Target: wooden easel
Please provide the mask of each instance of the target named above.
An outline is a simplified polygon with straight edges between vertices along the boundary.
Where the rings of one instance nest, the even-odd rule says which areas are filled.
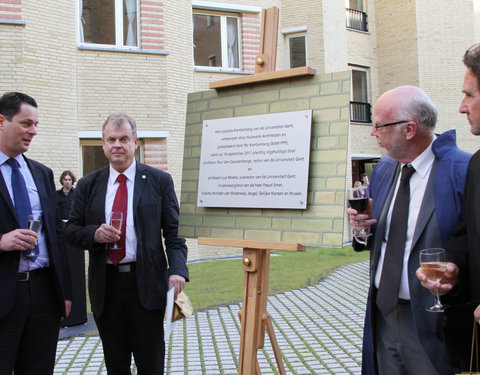
[[[267,313],[268,281],[271,250],[305,251],[305,246],[293,243],[224,239],[198,237],[198,244],[205,245],[235,247],[243,248],[242,268],[245,272],[244,282],[243,305],[239,315],[241,323],[239,363],[238,375],[261,375],[257,357],[257,350],[264,347],[265,328],[267,330],[277,363],[279,374],[284,375],[285,371],[280,351],[273,328],[271,318]]]
[[[276,6],[271,8],[262,10],[261,33],[260,49],[256,59],[255,74],[262,73],[272,72],[276,70],[276,62],[277,46],[278,34],[279,14],[279,10]]]

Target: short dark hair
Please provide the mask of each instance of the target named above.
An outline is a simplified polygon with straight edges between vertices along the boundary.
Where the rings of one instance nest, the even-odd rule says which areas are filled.
[[[75,184],[76,180],[76,178],[74,174],[70,171],[69,170],[65,170],[61,175],[59,180],[62,185],[63,185],[63,180],[66,176],[70,176],[72,180],[72,185]]]
[[[476,76],[478,85],[480,88],[480,42],[469,47],[466,51],[463,58],[463,61],[466,67],[470,69],[475,76]]]
[[[36,108],[38,107],[36,100],[30,96],[26,94],[18,92],[6,92],[0,99],[0,113],[9,121],[18,113],[20,112],[20,108],[22,104],[26,104],[32,106]]]

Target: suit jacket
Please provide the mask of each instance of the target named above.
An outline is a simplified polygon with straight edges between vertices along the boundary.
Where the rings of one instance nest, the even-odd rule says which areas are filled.
[[[169,275],[180,275],[188,279],[188,270],[186,265],[187,249],[184,238],[178,238],[178,218],[179,208],[171,176],[167,173],[137,162],[134,186],[133,209],[135,233],[137,238],[136,271],[138,290],[141,304],[147,311],[165,307]],[[89,289],[92,311],[97,316],[101,316],[103,309],[106,280],[107,244],[94,242],[94,233],[101,224],[106,222],[105,213],[105,199],[109,170],[108,166],[80,179],[77,184],[75,199],[70,212],[70,216],[65,228],[67,239],[74,247],[89,250]],[[165,244],[165,249],[162,242],[162,233]]]
[[[57,208],[55,186],[53,173],[51,169],[33,160],[25,158],[37,187],[43,213],[43,228],[45,235],[50,264],[55,274],[55,287],[58,303],[62,316],[65,316],[65,300],[72,300],[72,294],[71,282],[63,230],[63,225]],[[9,251],[0,253],[0,302],[0,318],[5,316],[13,306],[16,294],[17,277],[20,259],[20,251]],[[13,203],[11,199],[3,176],[0,179],[0,235],[4,234],[19,228]]]
[[[415,274],[416,270],[419,266],[419,253],[421,249],[432,247],[443,247],[451,230],[460,220],[462,213],[463,189],[468,162],[471,155],[456,148],[455,131],[449,131],[437,137],[433,144],[432,149],[435,155],[434,163],[423,199],[422,204],[414,232],[411,251],[408,262],[408,272],[411,307],[415,325],[421,344],[432,363],[440,374],[447,374],[452,372],[446,365],[443,356],[443,346],[439,338],[438,326],[443,315],[428,313],[425,309],[433,303],[433,298],[429,291],[422,287]],[[370,262],[370,288],[367,304],[367,309],[364,332],[364,344],[362,370],[363,374],[377,374],[374,353],[374,318],[376,291],[374,281],[380,255],[382,242],[384,236],[388,209],[393,195],[394,185],[400,169],[400,164],[387,156],[376,165],[371,176],[370,195],[373,199],[372,216],[377,220],[377,224],[372,227],[372,236],[367,247],[363,247],[354,241],[355,250],[371,249]]]

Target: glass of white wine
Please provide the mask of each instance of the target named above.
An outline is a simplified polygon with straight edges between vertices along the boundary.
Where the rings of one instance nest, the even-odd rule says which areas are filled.
[[[115,229],[120,230],[121,230],[123,218],[123,213],[118,211],[112,211],[111,216],[110,223]],[[118,246],[117,241],[114,241],[113,246],[110,248],[113,250],[119,250],[122,249]]]
[[[33,231],[38,234],[40,232],[42,221],[40,216],[36,215],[29,215],[27,225],[28,225],[28,229]]]
[[[436,282],[440,281],[444,274],[446,269],[446,262],[445,249],[441,248],[428,248],[420,251],[420,264],[422,272],[426,275],[429,281]],[[434,297],[434,305],[426,309],[431,312],[444,312],[444,307],[441,303],[440,298],[438,294],[438,288]]]

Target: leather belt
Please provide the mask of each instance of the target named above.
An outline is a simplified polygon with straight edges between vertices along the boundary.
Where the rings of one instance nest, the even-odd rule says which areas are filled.
[[[129,263],[121,263],[117,265],[109,264],[107,264],[107,269],[108,269],[121,273],[125,273],[134,272],[136,268],[136,262],[133,262]]]
[[[18,272],[17,277],[17,281],[21,282],[25,282],[37,276],[47,272],[47,271],[51,271],[51,267],[42,267],[44,268],[40,268],[30,271],[22,272]]]
[[[399,298],[398,299],[398,304],[410,304],[410,300]]]

